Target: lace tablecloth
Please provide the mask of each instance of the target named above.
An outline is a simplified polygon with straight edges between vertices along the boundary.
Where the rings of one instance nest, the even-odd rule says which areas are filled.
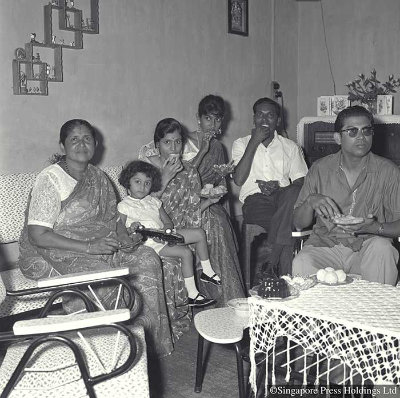
[[[302,291],[299,297],[285,301],[267,300],[256,296],[249,298],[250,310],[250,325],[251,343],[250,347],[251,367],[250,378],[253,390],[256,390],[256,371],[255,354],[274,352],[276,338],[282,336],[288,337],[287,352],[291,341],[316,354],[319,363],[319,356],[326,358],[328,362],[327,380],[329,384],[329,362],[332,358],[338,359],[347,365],[351,370],[345,381],[352,382],[353,373],[361,375],[362,383],[368,380],[375,384],[400,384],[400,288],[355,279],[352,283],[338,286],[330,286],[319,284],[308,290]],[[287,364],[286,382],[290,379],[290,364]],[[272,367],[272,383],[275,383],[275,371]],[[319,383],[319,375],[317,371],[315,384]],[[268,387],[268,365],[267,367],[266,388]],[[304,370],[304,381],[306,381],[306,370]]]

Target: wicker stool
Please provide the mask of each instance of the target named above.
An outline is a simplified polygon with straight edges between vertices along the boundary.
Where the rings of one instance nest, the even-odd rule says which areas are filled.
[[[236,352],[239,393],[239,398],[245,398],[245,393],[243,363],[241,353],[241,341],[243,337],[243,331],[248,325],[248,317],[240,316],[236,315],[235,309],[226,307],[225,308],[209,309],[196,314],[194,318],[194,324],[199,334],[198,343],[197,359],[195,388],[194,391],[199,393],[202,389],[203,373],[203,354],[204,338],[212,343],[225,344],[234,344]]]

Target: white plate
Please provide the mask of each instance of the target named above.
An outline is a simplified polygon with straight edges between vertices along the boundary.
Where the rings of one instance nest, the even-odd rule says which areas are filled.
[[[253,296],[259,297],[266,300],[279,301],[286,301],[291,300],[298,297],[300,295],[300,291],[296,287],[289,285],[290,292],[291,292],[290,296],[284,298],[276,297],[263,297],[259,296],[258,291],[260,285],[256,285],[251,289],[249,291],[250,295]]]
[[[215,199],[216,198],[220,198],[227,194],[227,192],[220,193],[214,194],[204,194],[200,192],[200,197],[205,198]]]
[[[247,298],[234,298],[236,299],[232,299],[227,302],[228,307],[232,308],[239,311],[247,311],[249,310],[249,306]]]
[[[303,283],[300,284],[300,283],[293,282],[293,278],[290,277],[290,275],[287,279],[284,275],[282,278],[282,279],[286,280],[289,285],[296,288],[301,291],[302,290],[307,290],[311,288],[316,285],[317,281],[316,282],[315,278],[310,277],[306,278],[303,278]],[[288,280],[289,278],[290,280],[290,281]]]
[[[325,285],[330,286],[334,286],[345,285],[353,282],[354,280],[354,278],[348,275],[346,276],[346,280],[342,282],[333,283],[329,283],[321,281],[318,280],[315,274],[311,277],[317,281],[315,282]]]

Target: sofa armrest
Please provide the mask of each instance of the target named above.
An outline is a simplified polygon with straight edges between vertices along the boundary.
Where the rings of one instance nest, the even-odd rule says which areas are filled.
[[[116,277],[125,276],[129,274],[129,268],[125,267],[126,268],[117,268],[110,270],[105,270],[101,271],[97,270],[90,272],[83,272],[42,279],[37,281],[37,287],[39,288],[46,287],[61,286],[70,284],[75,283],[95,281],[100,279],[104,279]]]
[[[20,321],[16,322],[13,327],[13,331],[15,336],[38,334],[45,334],[93,327],[126,321],[130,319],[130,313],[129,309],[119,309],[115,310],[79,314],[68,316],[64,316],[44,318]]]

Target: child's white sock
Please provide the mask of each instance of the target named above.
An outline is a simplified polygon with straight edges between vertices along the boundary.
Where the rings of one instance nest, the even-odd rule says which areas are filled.
[[[192,277],[184,278],[185,285],[188,292],[188,297],[194,299],[199,293],[196,286],[194,276],[190,276]]]
[[[201,266],[202,264],[203,273],[210,277],[217,273],[213,270],[213,269],[210,263],[210,260],[208,259],[203,261],[201,260],[200,259]],[[217,275],[213,278],[216,280],[220,281],[220,277]]]

